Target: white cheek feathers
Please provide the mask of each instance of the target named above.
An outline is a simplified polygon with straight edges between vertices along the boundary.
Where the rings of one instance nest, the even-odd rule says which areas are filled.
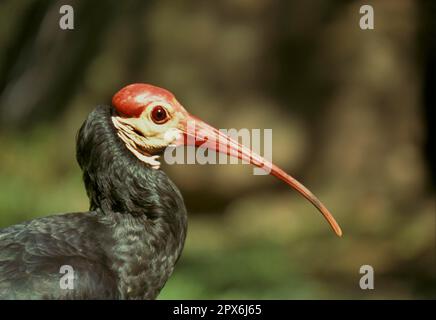
[[[139,160],[145,163],[154,169],[159,169],[161,164],[158,160],[160,156],[156,155],[151,155],[146,152],[146,144],[144,140],[135,133],[133,128],[129,124],[124,122],[124,119],[117,117],[112,117],[112,121],[114,125],[117,130],[117,134],[119,137],[125,144],[128,150],[132,152]]]
[[[155,155],[151,156],[152,155],[146,155],[139,152],[133,147],[129,144],[126,144],[127,148],[140,160],[146,164],[148,164],[151,168],[155,169],[159,169],[161,164],[159,160],[159,155]]]

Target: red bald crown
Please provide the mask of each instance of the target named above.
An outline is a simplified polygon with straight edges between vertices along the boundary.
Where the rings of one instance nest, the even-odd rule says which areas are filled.
[[[164,89],[148,84],[137,83],[135,84],[131,84],[123,88],[114,95],[112,99],[112,104],[118,112],[125,116],[134,117],[139,117],[149,103],[158,100],[164,100],[169,103],[172,103],[175,99],[174,95],[170,92]]]

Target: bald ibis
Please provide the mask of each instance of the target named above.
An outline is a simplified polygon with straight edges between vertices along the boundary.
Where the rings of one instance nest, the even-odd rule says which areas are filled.
[[[170,145],[202,145],[215,151],[237,156],[259,167],[270,165],[270,173],[293,187],[314,205],[325,217],[337,235],[341,235],[341,229],[324,205],[306,188],[279,168],[202,121],[190,115],[169,91],[147,84],[132,84],[121,89],[112,99],[112,106],[98,106],[89,115],[77,134],[77,160],[83,172],[83,179],[90,202],[90,212],[68,213],[40,218],[14,225],[0,230],[0,299],[155,299],[171,274],[183,248],[187,229],[187,214],[181,193],[163,171],[159,169],[159,155]],[[60,271],[63,266],[70,266],[73,271],[72,286],[62,287],[59,282],[64,275]],[[195,132],[187,129],[189,121],[195,121]]]

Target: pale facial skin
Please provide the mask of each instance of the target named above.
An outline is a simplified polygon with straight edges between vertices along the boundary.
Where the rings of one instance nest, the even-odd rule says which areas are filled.
[[[180,106],[176,109],[172,104],[162,99],[148,101],[142,101],[147,105],[139,117],[126,117],[116,116],[112,117],[113,124],[118,130],[118,135],[126,144],[127,148],[137,156],[142,161],[150,165],[157,170],[160,166],[159,157],[158,153],[181,138],[182,134],[182,124],[186,119],[187,112]],[[157,112],[160,118],[156,118]]]

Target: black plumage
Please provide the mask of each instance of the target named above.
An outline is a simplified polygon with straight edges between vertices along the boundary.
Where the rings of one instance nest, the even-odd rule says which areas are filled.
[[[98,106],[88,117],[77,135],[77,160],[83,171],[83,178],[90,201],[90,211],[57,215],[36,219],[0,230],[0,299],[152,299],[156,297],[172,272],[183,248],[187,226],[187,215],[182,196],[176,187],[163,171],[150,168],[131,154],[118,136],[111,120],[114,109],[108,106]],[[74,289],[61,289],[60,280],[63,275],[59,272],[62,265],[71,265],[74,270]]]

